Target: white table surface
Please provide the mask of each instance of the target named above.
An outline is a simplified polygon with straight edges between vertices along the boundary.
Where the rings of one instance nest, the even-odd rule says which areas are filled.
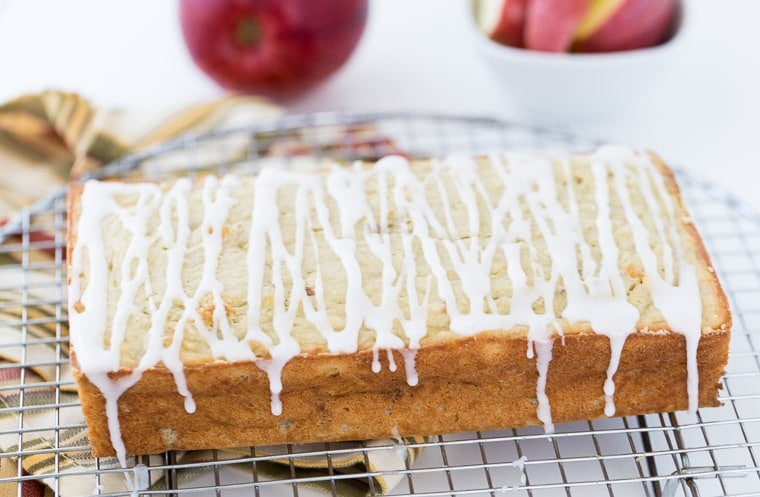
[[[681,57],[659,77],[659,82],[627,113],[613,118],[573,125],[578,133],[654,149],[671,162],[681,165],[726,188],[760,211],[760,196],[756,192],[760,179],[760,53],[760,0],[689,0],[690,20]],[[58,88],[80,92],[101,104],[139,108],[172,107],[220,95],[221,91],[194,67],[183,47],[174,1],[135,0],[128,2],[89,0],[0,0],[0,100],[42,88]],[[368,28],[352,60],[334,77],[316,91],[286,106],[293,112],[324,110],[419,110],[504,117],[515,117],[468,37],[462,0],[377,0],[372,3]]]

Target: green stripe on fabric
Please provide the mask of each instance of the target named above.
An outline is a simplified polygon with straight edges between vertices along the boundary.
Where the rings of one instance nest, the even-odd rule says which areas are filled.
[[[105,163],[117,159],[129,150],[126,144],[111,136],[101,131],[93,135],[92,140],[87,148],[86,155],[99,162]]]

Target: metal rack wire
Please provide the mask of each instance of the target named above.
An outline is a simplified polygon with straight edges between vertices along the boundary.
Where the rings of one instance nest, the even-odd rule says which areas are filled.
[[[432,496],[447,495],[612,496],[689,497],[760,495],[760,332],[760,217],[728,194],[680,169],[676,171],[683,193],[731,301],[734,318],[731,356],[722,394],[723,407],[700,410],[694,415],[678,413],[607,419],[561,425],[551,437],[538,428],[439,436],[411,447],[424,449],[420,458],[400,469],[377,471],[369,464],[349,475],[331,463],[339,457],[359,454],[366,463],[373,452],[388,448],[364,444],[357,449],[328,444],[263,450],[255,448],[233,457],[212,452],[209,460],[195,461],[177,453],[132,458],[131,463],[151,479],[140,495],[307,495],[317,483],[333,495],[341,495],[350,480],[353,489],[369,495],[379,494],[376,477],[393,477],[399,481],[390,494]],[[63,370],[67,360],[65,288],[65,191],[57,192],[2,227],[0,251],[0,355],[16,355],[21,364],[0,361],[0,440],[16,439],[15,449],[2,446],[0,495],[23,495],[25,483],[41,477],[26,474],[22,462],[47,456],[53,467],[44,480],[57,493],[65,494],[74,479],[92,481],[87,493],[103,495],[136,495],[138,491],[112,491],[103,483],[109,475],[139,476],[137,471],[98,460],[95,468],[78,469],[72,462],[89,451],[86,441],[74,446],[65,442],[69,432],[82,426],[69,421],[80,407]],[[433,115],[329,113],[286,117],[241,128],[187,136],[110,165],[97,174],[107,176],[141,175],[158,178],[210,169],[220,173],[241,170],[254,173],[268,160],[291,163],[337,157],[344,160],[400,150],[414,156],[477,153],[506,149],[585,149],[598,144],[565,131],[529,127],[487,119]],[[294,461],[303,456],[321,456],[328,462],[325,475],[300,473]],[[264,468],[275,460],[285,463],[285,477],[266,479]],[[28,442],[43,433],[52,433],[52,446],[27,450]],[[30,427],[23,420],[45,410],[44,424]],[[49,380],[32,382],[31,377],[44,368],[49,374]],[[39,360],[38,347],[52,350],[52,359]],[[345,132],[363,128],[364,133]]]

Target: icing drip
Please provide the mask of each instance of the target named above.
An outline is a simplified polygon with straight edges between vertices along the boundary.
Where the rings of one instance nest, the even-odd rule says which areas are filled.
[[[374,346],[373,351],[373,357],[372,364],[371,368],[374,373],[379,373],[382,368],[380,361],[378,348]],[[386,349],[386,355],[388,363],[388,367],[389,371],[394,372],[397,370],[397,364],[396,364],[392,349]]]
[[[525,471],[525,467],[528,460],[526,456],[522,455],[519,459],[512,461],[511,466],[518,469],[520,473],[520,483],[524,486],[527,482],[527,476]]]
[[[538,405],[537,412],[537,418],[542,422],[546,432],[549,433],[554,433],[554,426],[552,418],[549,399],[546,393],[546,387],[549,364],[552,358],[552,354],[553,340],[534,341],[530,342],[537,352],[536,359],[536,365],[538,373],[537,389],[537,401]]]
[[[285,292],[282,277],[282,265],[286,264],[291,272],[300,273],[300,265],[294,263],[296,257],[303,254],[303,239],[298,237],[294,249],[295,255],[289,253],[282,239],[282,232],[278,221],[277,192],[279,187],[288,183],[291,178],[289,174],[272,174],[272,170],[263,170],[255,185],[254,202],[249,239],[248,260],[249,302],[247,339],[260,341],[269,345],[270,359],[256,362],[258,366],[267,373],[270,385],[272,414],[279,415],[282,411],[280,396],[282,389],[281,373],[286,363],[300,352],[300,346],[290,333],[298,301],[306,295],[303,279],[293,278],[294,284],[291,291],[289,308],[285,310]],[[272,283],[274,287],[273,318],[272,324],[278,340],[276,344],[260,329],[260,306],[264,273],[267,240],[269,241],[272,264]],[[304,211],[305,194],[301,190],[296,198],[297,226],[303,230],[305,219],[299,214]]]
[[[433,162],[428,171],[413,170],[403,157],[386,157],[372,166],[335,167],[321,175],[265,168],[252,184],[230,177],[206,177],[201,188],[202,218],[191,230],[190,181],[182,178],[165,191],[155,186],[87,182],[81,198],[82,210],[71,260],[70,311],[73,344],[83,372],[104,393],[112,443],[123,463],[124,451],[117,411],[119,397],[140,379],[142,372],[162,362],[170,370],[188,413],[196,410],[181,361],[182,343],[190,326],[205,343],[214,359],[255,362],[269,377],[272,414],[281,414],[282,369],[302,351],[293,329],[305,325],[315,328],[330,353],[353,353],[359,349],[362,329],[374,332],[371,370],[381,371],[380,350],[385,350],[390,372],[397,369],[393,351],[400,351],[408,385],[417,386],[416,354],[428,331],[431,307],[444,310],[450,331],[463,337],[490,330],[526,329],[528,358],[535,358],[537,415],[548,432],[554,428],[546,385],[556,335],[564,338],[573,323],[586,323],[609,338],[611,353],[604,383],[605,414],[614,415],[615,376],[627,337],[636,330],[640,312],[627,298],[626,279],[621,272],[621,243],[633,244],[650,286],[652,300],[671,328],[686,335],[689,407],[696,410],[698,387],[696,350],[701,333],[701,307],[696,269],[687,259],[677,228],[676,209],[663,178],[646,154],[608,146],[588,156],[592,195],[580,199],[569,160],[538,155],[495,155],[480,163],[462,156]],[[223,284],[218,277],[225,227],[241,196],[253,198],[245,261],[245,323],[237,327],[228,316]],[[116,379],[107,374],[120,370],[120,352],[140,291],[146,295],[149,320],[145,346],[133,371]],[[109,289],[109,264],[103,224],[109,219],[116,219],[129,238],[120,267],[121,288]],[[339,320],[327,312],[329,269],[345,274],[345,292],[339,299],[344,314]],[[163,293],[151,285],[147,258],[158,246],[166,255]],[[188,291],[183,278],[188,255],[197,249],[203,253],[198,284]],[[378,266],[377,281],[364,279],[358,253],[372,255]],[[501,274],[507,289],[505,296],[494,291],[493,274]],[[632,187],[644,201],[645,208],[634,209]],[[590,222],[580,221],[590,201],[593,206]],[[202,317],[200,308],[211,309],[210,326]],[[622,224],[630,228],[630,243],[619,232]],[[365,286],[377,283],[380,290],[370,295]],[[112,316],[107,315],[108,303],[114,301]],[[174,332],[168,341],[164,333],[173,326]],[[290,220],[286,228],[280,221],[286,214]],[[181,312],[170,318],[179,301]]]
[[[401,353],[404,359],[405,371],[407,379],[407,384],[410,386],[415,386],[419,383],[419,378],[416,369],[415,363],[416,359],[417,349],[401,349]]]
[[[182,268],[188,247],[189,231],[189,214],[186,196],[191,187],[190,180],[182,179],[176,182],[166,195],[159,212],[160,224],[157,233],[166,248],[167,256],[167,266],[165,276],[166,288],[158,308],[153,310],[153,317],[149,331],[149,342],[148,351],[163,351],[161,360],[171,372],[176,383],[178,392],[185,398],[185,411],[195,412],[195,404],[187,386],[183,365],[180,359],[180,350],[183,337],[183,326],[177,326],[171,342],[165,349],[159,345],[166,326],[169,312],[175,299],[187,300],[182,287]],[[172,226],[172,205],[177,219],[176,233]]]
[[[405,461],[408,457],[409,453],[407,449],[404,441],[399,432],[397,427],[394,426],[391,431],[393,439],[393,448],[396,455],[400,460]]]
[[[526,464],[528,460],[526,456],[522,455],[519,459],[514,460],[510,463],[511,467],[516,468],[518,471],[520,476],[519,477],[520,485],[505,485],[501,487],[496,491],[500,493],[515,492],[520,491],[520,486],[525,486],[527,482]]]
[[[150,486],[150,476],[148,468],[143,464],[137,464],[132,469],[132,475],[135,477],[133,481],[129,473],[124,473],[127,485],[127,486],[131,491],[130,495],[133,497],[139,497],[140,491],[147,490]]]

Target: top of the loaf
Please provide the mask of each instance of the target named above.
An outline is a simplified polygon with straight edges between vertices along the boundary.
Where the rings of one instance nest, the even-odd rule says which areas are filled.
[[[359,163],[314,173],[265,169],[257,178],[207,177],[195,185],[185,178],[168,185],[87,182],[76,205],[73,271],[74,322],[83,325],[77,333],[94,346],[119,350],[122,365],[134,367],[154,340],[162,348],[168,346],[178,325],[183,328],[182,358],[192,361],[208,356],[233,360],[249,357],[250,349],[262,356],[275,344],[289,341],[302,352],[351,352],[365,348],[403,348],[489,330],[514,330],[542,335],[588,328],[616,335],[643,328],[654,330],[692,326],[697,318],[705,328],[717,328],[726,320],[703,254],[669,174],[648,154],[610,146],[592,154],[577,154],[568,159],[532,154],[511,154],[470,159],[461,157],[410,163],[399,157],[388,157],[371,166]],[[240,340],[250,346],[241,352]]]
[[[334,165],[318,172],[295,172],[269,167],[255,177],[209,176],[195,182],[185,179],[162,185],[90,181],[72,193],[70,301],[71,336],[83,372],[221,360],[287,359],[301,353],[349,353],[365,349],[412,349],[486,331],[527,334],[530,341],[544,341],[555,335],[592,331],[618,337],[642,330],[697,334],[729,325],[726,303],[703,248],[682,204],[670,172],[652,154],[612,146],[569,156],[519,153],[411,162],[395,155],[373,164]]]

